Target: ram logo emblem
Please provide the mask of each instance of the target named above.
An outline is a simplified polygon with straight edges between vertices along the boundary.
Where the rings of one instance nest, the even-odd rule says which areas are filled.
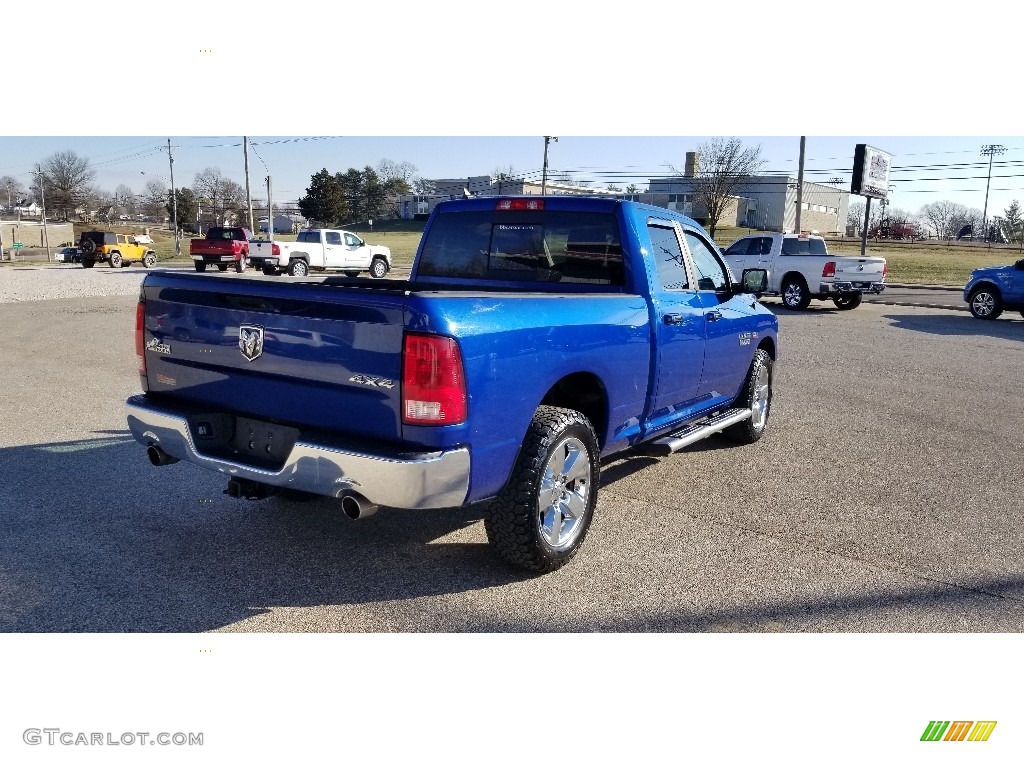
[[[254,360],[262,354],[264,347],[264,330],[261,326],[247,325],[242,325],[239,329],[239,347],[244,357],[250,361]]]

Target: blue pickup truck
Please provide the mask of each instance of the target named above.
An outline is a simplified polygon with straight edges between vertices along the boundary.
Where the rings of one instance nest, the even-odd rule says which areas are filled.
[[[1004,309],[1019,311],[1024,317],[1024,258],[1010,265],[981,268],[973,271],[964,289],[963,296],[973,316],[978,319],[993,320],[999,317]]]
[[[386,507],[425,510],[485,502],[485,531],[498,553],[515,566],[542,573],[566,564],[582,544],[595,510],[602,458],[629,450],[666,455],[719,431],[743,444],[760,439],[771,408],[773,366],[778,354],[777,319],[753,297],[767,285],[764,269],[745,270],[737,283],[711,239],[695,221],[666,209],[631,202],[575,197],[477,198],[440,203],[428,219],[408,281],[331,278],[282,283],[257,277],[213,282],[196,275],[166,271],[146,276],[136,316],[136,345],[143,393],[127,400],[127,423],[155,466],[184,460],[227,475],[230,496],[259,499],[278,492],[334,497],[352,519]]]

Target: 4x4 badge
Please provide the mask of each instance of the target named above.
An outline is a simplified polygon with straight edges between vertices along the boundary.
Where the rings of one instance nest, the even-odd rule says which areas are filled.
[[[262,354],[264,346],[264,331],[263,327],[251,325],[242,325],[239,329],[239,347],[244,357],[250,361],[254,360]]]

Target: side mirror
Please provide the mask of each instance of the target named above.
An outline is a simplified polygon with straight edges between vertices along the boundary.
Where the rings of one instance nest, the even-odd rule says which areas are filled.
[[[745,293],[760,294],[766,292],[768,287],[768,275],[767,270],[756,268],[743,270],[739,286],[735,289],[737,293]]]

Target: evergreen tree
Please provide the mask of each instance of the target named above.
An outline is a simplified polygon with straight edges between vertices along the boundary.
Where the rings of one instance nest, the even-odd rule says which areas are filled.
[[[1022,234],[1022,224],[1024,224],[1024,216],[1017,200],[1013,200],[1010,206],[1004,210],[1004,219],[1006,227],[1006,234],[1012,240],[1017,240],[1021,238]]]
[[[311,177],[311,184],[306,190],[306,195],[298,200],[298,207],[303,216],[316,224],[327,225],[336,223],[346,218],[348,211],[344,191],[336,179],[325,168]]]
[[[179,227],[195,224],[198,210],[196,197],[194,193],[191,189],[186,187],[175,190],[175,196],[177,200],[177,222]],[[174,218],[174,206],[171,200],[171,196],[169,194],[166,206],[169,220]]]

